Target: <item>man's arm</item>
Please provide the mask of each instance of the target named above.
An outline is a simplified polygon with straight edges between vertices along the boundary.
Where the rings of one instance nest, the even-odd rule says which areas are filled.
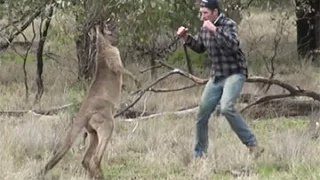
[[[231,20],[228,20],[225,25],[221,27],[217,27],[215,34],[216,38],[218,39],[217,43],[224,46],[233,51],[236,52],[239,50],[239,42],[238,31],[237,26],[235,22]]]
[[[201,37],[199,35],[197,39],[196,39],[189,34],[185,42],[186,45],[194,51],[198,53],[202,53],[206,51],[206,49],[203,44],[202,41]]]

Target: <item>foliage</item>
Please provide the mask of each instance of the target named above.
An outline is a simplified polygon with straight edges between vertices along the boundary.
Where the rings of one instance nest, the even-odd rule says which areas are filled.
[[[81,104],[82,101],[87,91],[87,88],[85,84],[78,83],[75,87],[70,87],[67,93],[67,99],[68,103],[70,103],[74,105],[70,107],[69,112],[71,116],[75,116],[78,112],[80,108]]]
[[[92,1],[68,0],[57,0],[55,3],[54,19],[61,19],[67,17],[75,21],[64,28],[75,29],[72,34],[62,35],[61,29],[49,30],[49,38],[55,38],[61,45],[56,47],[64,48],[66,44],[75,43],[78,62],[78,67],[79,71],[94,73],[94,65],[95,40],[92,36],[92,29],[96,24],[110,20],[116,24],[119,35],[119,46],[122,51],[131,52],[137,52],[137,46],[149,52],[155,49],[164,48],[174,39],[176,30],[180,26],[187,26],[192,34],[197,34],[200,26],[199,15],[197,1],[175,0],[156,0],[152,1],[146,0],[122,0],[116,1],[96,0]],[[50,1],[30,0],[6,0],[0,2],[0,17],[6,23],[1,29],[1,35],[9,37],[13,34],[21,33],[18,30],[36,11],[41,10],[40,18],[48,13],[50,8],[47,5]],[[250,1],[252,6],[262,8],[274,8],[293,5],[292,1],[287,0],[283,1],[276,1],[270,0],[266,1],[258,0],[248,1],[235,0],[229,1],[225,0],[221,0],[223,10],[229,10],[231,4],[236,4],[233,10],[240,11],[237,4],[247,5]],[[206,65],[205,60],[205,55],[199,55],[189,51],[192,60],[195,67],[201,68]],[[173,63],[182,65],[185,58],[183,51],[179,50],[168,59]],[[36,30],[38,33],[42,26],[36,25]],[[30,41],[30,36],[26,40]],[[164,56],[166,56],[173,51],[171,51]],[[234,15],[240,15],[238,12]],[[145,60],[145,58],[140,59]]]
[[[264,9],[274,9],[280,7],[287,7],[291,5],[292,5],[293,0],[292,2],[292,0],[283,0],[279,1],[271,0],[253,0],[251,6],[254,7]],[[249,1],[251,0],[247,0]]]
[[[191,31],[196,31],[198,23],[197,10],[192,2],[186,2],[182,0],[173,0],[165,1],[161,0],[151,1],[147,0],[135,1],[126,1],[118,8],[122,10],[115,12],[119,23],[120,35],[121,37],[125,37],[123,41],[130,44],[135,43],[144,46],[152,46],[160,35],[174,33],[177,28],[182,25],[190,28]]]
[[[200,54],[193,51],[189,49],[188,50],[188,54],[192,63],[192,66],[195,68],[201,68],[201,69],[207,66],[208,65],[208,61],[207,54],[204,53]],[[185,53],[183,49],[178,49],[178,50],[174,52],[170,57],[169,55],[168,62],[171,64],[177,66],[185,65],[186,64],[186,60]]]

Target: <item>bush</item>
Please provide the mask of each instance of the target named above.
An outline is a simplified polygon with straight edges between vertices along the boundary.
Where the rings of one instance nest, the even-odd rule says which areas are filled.
[[[201,69],[206,67],[209,65],[209,61],[206,53],[202,53],[202,54],[197,53],[192,50],[188,49],[188,52],[192,65],[193,68],[199,68]],[[169,63],[175,66],[186,66],[186,58],[185,53],[183,49],[177,49],[168,59],[168,63]]]

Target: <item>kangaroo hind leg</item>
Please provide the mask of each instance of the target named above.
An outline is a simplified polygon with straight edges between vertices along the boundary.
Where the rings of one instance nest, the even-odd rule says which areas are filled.
[[[90,168],[90,164],[92,157],[95,152],[96,148],[98,144],[98,139],[97,132],[94,130],[91,131],[87,133],[89,141],[88,147],[83,158],[82,162],[82,166],[90,173],[91,173]]]
[[[101,161],[107,145],[112,135],[114,127],[114,121],[113,117],[111,113],[102,113],[104,114],[99,114],[95,115],[95,117],[91,119],[90,123],[93,128],[96,131],[97,135],[98,144],[96,146],[94,153],[91,153],[90,167],[89,168],[91,173],[90,173],[93,178],[97,180],[102,180],[103,178],[103,173],[101,167]]]

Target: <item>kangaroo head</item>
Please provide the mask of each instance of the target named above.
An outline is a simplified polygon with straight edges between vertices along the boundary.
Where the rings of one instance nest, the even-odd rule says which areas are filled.
[[[107,23],[109,22],[104,22],[97,25],[95,26],[96,30],[98,41],[105,41],[105,43],[109,45],[116,46],[118,42],[115,30],[115,26],[112,26]]]

